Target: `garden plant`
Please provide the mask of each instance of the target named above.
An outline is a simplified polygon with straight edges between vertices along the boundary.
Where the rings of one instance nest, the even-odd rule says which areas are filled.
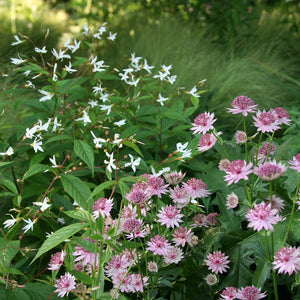
[[[2,89],[1,94],[19,113],[19,124],[2,135],[0,169],[1,198],[7,210],[2,218],[0,245],[0,299],[138,299],[242,299],[246,300],[269,299],[299,299],[300,270],[299,221],[300,150],[293,146],[300,121],[283,107],[261,107],[246,95],[237,95],[223,114],[239,119],[240,129],[225,134],[217,129],[223,125],[216,113],[205,110],[200,101],[205,91],[206,78],[198,78],[187,87],[173,87],[177,74],[172,74],[172,65],[153,66],[139,53],[131,53],[130,57],[113,65],[97,56],[103,45],[117,43],[118,34],[109,30],[109,25],[105,23],[98,27],[84,25],[78,37],[67,39],[57,48],[48,48],[47,40],[52,31],[46,32],[42,43],[37,45],[27,36],[20,34],[14,36],[15,55],[10,58],[11,66],[2,76],[2,81],[16,72],[23,80]],[[21,54],[24,45],[33,47],[30,55]]]

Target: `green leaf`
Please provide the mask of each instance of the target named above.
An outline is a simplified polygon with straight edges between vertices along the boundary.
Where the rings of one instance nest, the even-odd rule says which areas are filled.
[[[122,143],[126,146],[131,148],[132,149],[142,157],[143,157],[143,155],[139,148],[136,144],[131,141],[125,141]]]
[[[32,176],[45,171],[45,170],[49,169],[49,166],[41,164],[34,164],[36,165],[32,165],[29,169],[23,176],[22,180],[24,180]]]
[[[18,252],[18,248],[20,247],[20,241],[18,240],[10,241],[4,238],[0,238],[0,246],[1,258],[4,261],[5,265],[9,266],[10,262],[15,256]]]
[[[39,282],[35,282],[33,283],[27,283],[23,289],[24,290],[29,294],[30,298],[30,300],[38,300],[49,299],[50,295],[51,295],[51,296],[51,300],[53,300],[62,299],[56,295],[58,294],[56,294],[52,295],[51,294],[54,292],[55,288],[54,286],[45,284]]]
[[[74,176],[70,175],[65,175],[61,177],[61,181],[64,188],[67,193],[83,208],[87,210],[87,202],[86,204],[87,199],[89,199],[91,193],[90,190],[86,184],[80,179]]]
[[[270,275],[271,274],[272,266],[268,261],[264,261],[260,260],[256,265],[256,270],[253,277],[252,284],[256,287],[260,287],[260,288],[264,286],[264,284]]]
[[[0,162],[0,168],[6,166],[13,164],[13,162],[11,161],[9,162]]]
[[[67,140],[73,140],[73,138],[71,136],[67,135],[57,135],[55,136],[50,138],[43,144],[45,145],[49,143],[56,142],[54,141]]]
[[[11,289],[9,289],[5,291],[5,299],[14,300],[21,300],[19,299],[26,300],[30,300],[30,298],[28,294],[22,289],[24,288],[17,288],[13,290]]]
[[[7,179],[1,179],[0,182],[2,184],[8,189],[12,192],[17,195],[18,193],[17,187],[16,187],[15,183]]]
[[[106,189],[113,185],[116,182],[113,180],[109,180],[111,181],[107,181],[101,184],[94,189],[90,196],[88,200],[89,200],[101,192],[105,189]]]
[[[39,257],[43,254],[47,252],[66,240],[67,239],[79,231],[88,226],[88,224],[86,223],[75,223],[62,228],[61,228],[53,233],[49,238],[47,238],[39,249],[36,255],[32,261],[33,262]]]
[[[74,143],[74,151],[76,154],[78,156],[84,161],[91,170],[92,171],[92,175],[94,175],[94,153],[93,149],[90,145],[85,142],[81,140],[75,140]]]
[[[74,219],[82,220],[86,221],[90,221],[92,218],[91,214],[88,211],[81,209],[77,210],[73,210],[65,211],[62,212],[64,213],[70,217]]]

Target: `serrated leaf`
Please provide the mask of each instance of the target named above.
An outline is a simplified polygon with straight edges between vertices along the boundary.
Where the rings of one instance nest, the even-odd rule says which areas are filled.
[[[33,262],[39,257],[42,255],[55,247],[66,240],[79,231],[88,226],[88,224],[86,223],[75,223],[59,229],[59,230],[55,231],[51,236],[46,239],[39,249],[36,255],[32,261]]]
[[[130,141],[125,141],[122,143],[126,146],[131,148],[132,149],[142,157],[143,157],[143,155],[138,146],[134,143]]]
[[[38,282],[36,282],[32,283],[26,283],[24,288],[21,288],[28,293],[30,297],[30,300],[39,300],[48,299],[51,294],[51,300],[54,300],[61,299],[61,297],[58,297],[57,294],[52,295],[53,291],[54,293],[55,288],[54,286],[45,284]]]
[[[87,221],[91,220],[92,218],[91,214],[87,211],[82,209],[78,209],[80,210],[75,210],[63,211],[65,214],[74,219],[82,220]]]
[[[49,169],[49,166],[41,164],[34,164],[36,165],[32,165],[29,169],[23,176],[22,180],[28,179],[30,177],[39,173],[43,172],[48,169]]]
[[[272,266],[268,261],[259,261],[256,265],[256,270],[253,277],[252,283],[255,287],[259,287],[259,288],[263,287],[265,282],[271,274]]]
[[[92,171],[92,175],[94,175],[94,153],[93,149],[90,145],[85,142],[81,140],[75,140],[74,143],[74,151],[76,154],[78,156],[84,161],[91,170]]]
[[[10,262],[15,256],[18,252],[18,248],[20,247],[20,241],[18,240],[10,241],[4,238],[0,238],[0,245],[1,257],[7,266],[11,263]]]
[[[74,176],[70,175],[65,175],[61,177],[61,181],[66,192],[83,208],[87,210],[88,206],[87,205],[87,199],[89,199],[91,193],[90,190],[86,184],[80,179]]]

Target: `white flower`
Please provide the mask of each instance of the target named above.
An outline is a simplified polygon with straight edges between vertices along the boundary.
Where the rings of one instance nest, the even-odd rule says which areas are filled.
[[[109,159],[109,161],[105,160],[104,161],[105,164],[107,164],[107,168],[110,173],[112,173],[112,168],[115,169],[117,168],[115,164],[114,163],[115,159],[113,159],[113,154],[114,153],[110,154],[107,152],[106,151],[106,155]]]
[[[139,60],[143,57],[135,57],[135,53],[131,53],[131,59],[130,59],[132,64],[138,64]]]
[[[11,228],[17,221],[18,220],[14,218],[11,214],[6,214],[12,217],[10,218],[12,219],[9,219],[3,222],[4,226],[4,228]]]
[[[32,72],[30,70],[26,70],[28,71],[24,71],[23,73],[26,77]]]
[[[88,103],[92,108],[97,107],[98,103],[98,101],[92,100],[91,99]]]
[[[125,163],[125,167],[131,166],[132,169],[135,173],[136,171],[136,166],[139,166],[140,164],[141,159],[139,156],[138,158],[134,160],[134,157],[130,154],[129,153],[130,161],[131,162]]]
[[[62,58],[66,58],[71,59],[71,56],[67,54],[65,54],[65,51],[67,50],[62,50],[60,49],[58,53],[57,53],[56,49],[53,48],[51,52],[52,52],[52,53],[58,61],[59,59],[62,60],[64,59]]]
[[[164,103],[163,102],[168,100],[168,98],[163,97],[159,92],[159,97],[156,101],[162,105],[163,107],[164,105]]]
[[[65,224],[65,222],[64,218],[57,218],[57,222],[62,223],[60,224]]]
[[[44,202],[33,202],[34,205],[40,206],[40,210],[43,212],[44,211],[48,208],[51,207],[51,204],[46,203],[49,201],[48,197],[45,197],[43,201]]]
[[[90,131],[93,137],[93,143],[94,143],[96,148],[102,148],[103,145],[100,143],[106,143],[106,140],[102,138],[98,137],[98,139],[92,131]]]
[[[101,83],[100,83],[95,87],[93,87],[93,93],[98,94],[103,92],[104,91],[101,85]]]
[[[83,111],[83,117],[81,118],[75,119],[75,121],[82,121],[84,122],[84,126],[86,126],[87,123],[91,123],[91,119],[89,117],[88,113],[85,111]]]
[[[105,68],[102,67],[109,67],[105,65],[104,66],[104,61],[102,60],[100,61],[96,62],[95,61],[93,65],[94,67],[92,71],[93,72],[101,72],[105,71]]]
[[[83,35],[87,36],[90,31],[89,32],[89,28],[87,24],[83,25],[83,33],[82,31]]]
[[[10,58],[12,63],[16,65],[18,65],[25,62],[26,60],[27,59],[22,59],[18,53],[18,58]]]
[[[107,110],[107,115],[109,115],[111,111],[112,105],[99,105],[100,109],[103,110]]]
[[[24,40],[19,40],[21,39],[17,36],[19,35],[14,35],[14,37],[16,41],[12,43],[11,42],[11,46],[14,46],[20,44],[24,42]]]
[[[28,80],[27,82],[26,80],[26,86],[25,84],[26,87],[35,88],[35,86],[32,82]]]
[[[77,42],[77,41],[78,40],[74,39],[74,45],[71,45],[67,47],[73,52],[71,53],[73,53],[79,49],[80,47],[81,41]]]
[[[52,131],[53,132],[55,132],[58,126],[59,127],[63,125],[59,123],[58,122],[57,117],[55,117],[54,120]]]
[[[35,220],[31,221],[30,219],[26,220],[23,218],[22,218],[24,221],[25,222],[28,224],[26,225],[21,229],[24,230],[24,234],[25,233],[29,230],[33,230],[33,226],[36,221]]]
[[[123,119],[117,122],[114,122],[113,124],[119,127],[123,126],[124,124],[125,126],[126,120],[127,119]]]
[[[48,131],[48,128],[50,124],[51,120],[52,119],[48,118],[48,121],[44,124],[43,125],[41,120],[39,120],[39,124],[38,129],[41,131]]]
[[[148,60],[144,59],[144,63],[142,67],[142,68],[148,72],[149,73],[151,73],[151,69],[152,69],[155,67],[153,66],[148,65],[147,61]]]
[[[161,67],[163,71],[169,74],[170,74],[169,70],[172,69],[172,65],[167,66],[163,64]]]
[[[37,139],[35,139],[33,143],[31,145],[34,149],[35,153],[37,153],[39,151],[44,152],[43,148],[41,147],[42,145],[42,141]]]
[[[70,44],[71,40],[69,37],[67,41],[62,43],[64,47],[68,48],[69,49]]]
[[[46,46],[45,46],[41,49],[37,47],[35,47],[34,51],[35,49],[35,52],[40,53],[47,53]]]
[[[153,78],[159,78],[161,81],[165,80],[165,79],[168,75],[168,73],[164,73],[160,71],[159,70],[159,74],[154,75]]]
[[[173,75],[171,76],[167,76],[167,78],[170,83],[171,84],[172,84],[176,81],[177,75]]]
[[[72,65],[70,60],[69,63],[69,65],[67,65],[69,66],[65,65],[65,69],[68,73],[72,74],[73,72],[77,72],[77,70],[76,69],[72,69]]]
[[[10,156],[14,154],[14,151],[12,147],[9,147],[6,152],[2,153],[0,153],[0,155],[5,155]]]
[[[121,144],[122,140],[123,139],[119,139],[120,135],[121,134],[115,133],[114,136],[114,142],[113,140],[112,144],[120,144],[119,146],[121,149],[122,146],[122,142]]]
[[[39,89],[38,91],[45,96],[41,98],[38,100],[41,102],[43,102],[47,100],[51,100],[54,95],[55,94],[42,90]]]
[[[112,41],[114,41],[116,39],[117,33],[111,34],[113,33],[109,32],[109,37],[106,38]]]
[[[32,139],[33,138],[35,133],[36,133],[39,128],[39,126],[37,125],[31,128],[32,129],[26,128],[26,135],[25,133],[26,138]]]
[[[58,164],[57,166],[55,155],[54,154],[52,158],[49,158],[49,160],[52,164],[52,168],[58,168]]]
[[[184,143],[186,144],[178,143],[176,145],[176,149],[177,147],[176,151],[179,152],[184,152],[186,149],[188,145],[188,142]]]
[[[153,167],[152,165],[151,167],[151,171],[153,175],[158,177],[159,176],[160,176],[165,173],[170,172],[170,168],[168,167],[166,167],[161,170],[157,173],[156,172],[154,168]]]
[[[102,93],[101,91],[100,95],[99,99],[100,97],[100,101],[101,99],[103,103],[104,102],[108,101],[109,94],[107,93]]]
[[[199,95],[197,93],[196,94],[197,90],[196,86],[195,86],[188,92],[187,93],[195,97],[199,98],[201,96]]]

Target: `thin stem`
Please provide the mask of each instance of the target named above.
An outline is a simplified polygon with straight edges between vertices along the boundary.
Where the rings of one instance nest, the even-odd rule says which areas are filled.
[[[245,151],[246,161],[248,164],[248,153],[247,140],[245,143]],[[246,119],[243,115],[243,121],[244,131],[246,134],[247,136],[246,125]]]

